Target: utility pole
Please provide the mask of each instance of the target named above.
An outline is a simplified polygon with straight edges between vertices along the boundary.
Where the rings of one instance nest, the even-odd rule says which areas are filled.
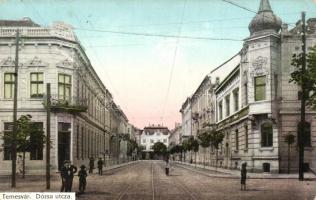
[[[46,143],[46,188],[49,189],[50,189],[50,120],[51,102],[51,88],[50,83],[47,83],[46,91],[47,95],[46,99],[47,105],[47,112],[46,129],[47,134]]]
[[[14,188],[16,187],[16,164],[17,148],[16,150],[17,144],[16,145],[17,135],[17,105],[18,85],[18,66],[19,60],[18,62],[19,46],[19,31],[17,28],[16,33],[16,44],[15,59],[15,63],[14,82],[14,90],[13,109],[13,133],[12,149],[11,153],[12,165],[12,172],[11,183],[11,187]]]
[[[307,94],[306,93],[306,85],[305,87],[306,82],[305,78],[306,70],[306,37],[305,16],[305,12],[302,12],[302,44],[303,42],[302,49],[302,84],[301,91],[302,89],[301,108],[301,120],[299,128],[300,128],[298,136],[299,146],[299,180],[302,181],[304,180],[304,155],[305,127],[305,103]]]

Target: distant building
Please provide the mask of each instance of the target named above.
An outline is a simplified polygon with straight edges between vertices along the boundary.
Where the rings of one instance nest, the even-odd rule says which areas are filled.
[[[182,128],[180,123],[176,123],[175,126],[175,128],[170,131],[169,142],[169,147],[170,147],[180,144],[181,142]]]
[[[153,152],[152,146],[157,142],[161,142],[167,146],[168,148],[169,144],[169,140],[170,132],[168,128],[167,127],[151,125],[152,126],[148,126],[143,129],[140,139],[141,145],[142,146],[144,147],[143,152],[148,152],[146,153]],[[149,155],[148,153],[147,157]]]

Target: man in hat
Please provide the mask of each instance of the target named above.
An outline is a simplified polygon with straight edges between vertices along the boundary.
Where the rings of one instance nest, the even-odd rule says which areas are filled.
[[[61,192],[71,192],[72,188],[73,179],[74,175],[77,171],[77,166],[76,168],[73,164],[72,166],[71,163],[69,160],[65,160],[67,161],[64,161],[64,165],[61,170],[62,183]]]
[[[102,171],[104,163],[102,159],[103,158],[99,158],[97,165],[98,163],[98,171],[99,175],[102,175]]]
[[[88,177],[85,165],[81,165],[80,167],[80,171],[78,172],[79,180],[79,191],[80,193],[84,193],[86,186],[87,183],[86,180],[87,175]]]

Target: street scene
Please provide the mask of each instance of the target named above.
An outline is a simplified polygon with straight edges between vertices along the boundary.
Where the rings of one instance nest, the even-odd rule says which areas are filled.
[[[87,199],[237,199],[316,200],[316,0],[173,0],[146,0],[114,1],[84,0],[73,1],[57,0],[0,0],[1,11],[0,16],[0,200],[24,199],[28,200]]]
[[[263,199],[295,200],[300,199],[312,199],[316,194],[315,188],[316,184],[315,179],[300,182],[295,179],[271,179],[263,178],[250,179],[248,183],[248,191],[244,192],[240,190],[240,182],[239,178],[212,171],[201,171],[193,167],[185,168],[175,162],[172,165],[170,176],[164,175],[164,163],[160,161],[139,161],[120,168],[106,171],[102,177],[94,174],[88,178],[87,193],[77,196],[77,199],[169,199],[167,200],[180,199],[200,200],[209,199]],[[35,182],[30,183],[22,182],[18,188],[21,191],[30,191],[38,184]],[[59,191],[60,185],[60,179],[55,179],[52,183],[52,187],[51,191]],[[1,190],[5,190],[10,191],[10,185],[0,182]],[[78,187],[78,179],[74,179],[74,186],[76,191]],[[46,191],[43,180],[43,186],[36,191]],[[37,180],[34,177],[33,181]]]

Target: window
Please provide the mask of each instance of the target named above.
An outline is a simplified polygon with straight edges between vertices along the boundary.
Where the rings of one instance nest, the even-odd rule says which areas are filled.
[[[263,172],[270,172],[270,163],[263,163]]]
[[[236,150],[239,150],[239,133],[237,128],[235,131],[235,142]]]
[[[146,139],[143,139],[143,143],[146,143]]]
[[[266,90],[266,84],[265,82],[266,76],[258,76],[260,77],[255,77],[255,101],[259,101],[267,99],[266,98],[266,94],[265,96]]]
[[[5,73],[4,76],[4,98],[7,99],[12,99],[14,94],[14,84],[15,78],[14,73]]]
[[[304,141],[303,144],[304,142],[304,147],[311,147],[311,127],[310,123],[306,122],[305,123],[305,127],[304,125],[305,131],[305,133],[303,137]],[[299,123],[297,127],[298,129],[298,137],[296,138],[300,138],[299,135],[301,127],[300,124],[302,123]]]
[[[31,98],[36,98],[43,97],[43,73],[31,73],[30,76],[30,94]]]
[[[5,139],[4,140],[4,160],[11,160],[11,142]],[[9,137],[10,138],[8,135],[12,134],[13,128],[13,123],[9,122],[5,122],[7,123],[4,123],[4,136],[5,138]]]
[[[154,143],[154,140],[152,139],[151,138],[150,143]]]
[[[244,88],[245,92],[244,90],[245,94],[244,92],[245,96],[245,106],[248,105],[248,84],[246,83],[244,84]]]
[[[261,125],[261,146],[264,147],[269,147],[273,146],[273,130],[272,123],[270,122],[266,122]]]
[[[226,111],[226,117],[230,115],[230,95],[228,95],[225,97]]]
[[[43,138],[43,123],[41,122],[35,122],[33,123],[34,127],[34,130],[38,132],[36,134],[32,134],[31,132],[30,143],[30,160],[43,160],[43,142],[42,144]]]
[[[71,77],[70,75],[62,74],[58,74],[58,98],[61,100],[69,101],[71,97]]]
[[[163,143],[167,143],[167,139],[163,139]]]
[[[233,91],[234,105],[234,111],[238,111],[239,109],[239,88],[238,88]]]
[[[223,115],[222,102],[221,100],[219,103],[219,120],[222,120]]]
[[[248,149],[248,126],[246,125],[244,126],[245,130],[245,149]]]

